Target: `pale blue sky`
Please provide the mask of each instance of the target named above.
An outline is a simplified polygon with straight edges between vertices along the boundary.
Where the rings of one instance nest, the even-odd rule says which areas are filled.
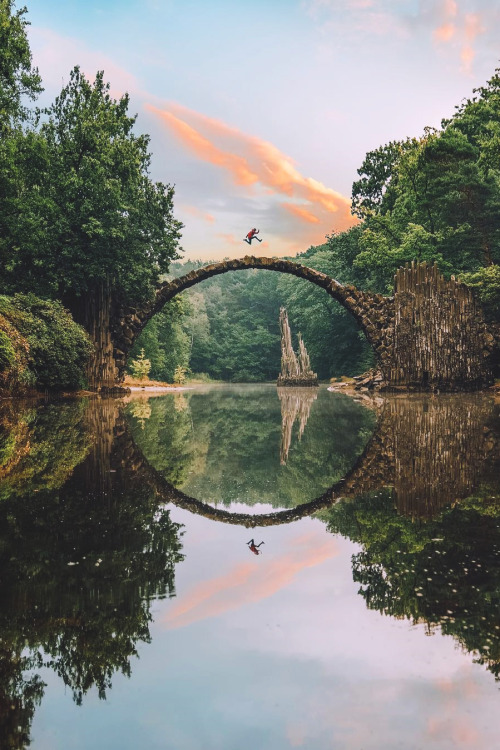
[[[241,240],[251,226],[258,226],[265,241],[258,248],[260,255],[294,254],[322,241],[326,233],[344,228],[352,222],[349,208],[350,188],[366,152],[394,139],[420,135],[426,125],[437,126],[459,102],[492,75],[499,59],[500,1],[491,0],[276,0],[244,2],[185,0],[66,0],[28,0],[31,45],[45,83],[44,102],[54,97],[76,63],[91,77],[103,68],[116,96],[126,90],[131,94],[131,111],[139,113],[138,129],[151,134],[152,176],[176,185],[176,214],[185,224],[183,243],[187,257],[240,257],[249,249]]]

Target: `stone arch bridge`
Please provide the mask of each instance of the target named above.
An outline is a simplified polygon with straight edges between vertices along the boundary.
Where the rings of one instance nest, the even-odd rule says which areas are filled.
[[[148,321],[179,293],[213,276],[231,271],[261,269],[290,274],[315,284],[340,303],[354,318],[364,333],[374,352],[384,385],[389,388],[438,388],[444,390],[473,390],[492,383],[490,359],[495,345],[495,337],[485,324],[481,309],[469,288],[455,280],[447,281],[439,274],[437,267],[422,264],[400,269],[395,275],[395,294],[390,297],[359,290],[353,286],[341,284],[325,274],[289,260],[248,256],[241,259],[228,260],[206,266],[159,285],[153,299],[142,308],[116,309],[111,312],[111,325],[107,337],[101,337],[100,345],[102,349],[95,357],[101,364],[90,385],[98,390],[112,388],[123,379],[128,355],[132,346]]]

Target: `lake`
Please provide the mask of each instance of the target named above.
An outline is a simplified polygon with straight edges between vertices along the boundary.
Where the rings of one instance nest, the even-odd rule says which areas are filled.
[[[325,389],[248,385],[199,387],[160,395],[143,392],[116,399],[82,398],[53,402],[10,401],[0,407],[0,748],[46,750],[248,750],[257,748],[323,750],[446,750],[459,747],[489,750],[499,746],[500,606],[500,406],[489,394],[361,396],[354,398]]]

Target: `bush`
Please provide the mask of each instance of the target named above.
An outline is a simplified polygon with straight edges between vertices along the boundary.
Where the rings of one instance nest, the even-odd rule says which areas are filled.
[[[144,349],[142,347],[140,355],[137,359],[131,361],[130,366],[134,377],[142,381],[142,380],[147,379],[151,368],[151,363],[149,359],[145,358]]]
[[[13,366],[15,362],[15,351],[10,339],[4,331],[0,330],[0,372],[3,372]]]
[[[500,265],[494,264],[489,266],[482,268],[475,272],[462,274],[460,280],[474,289],[482,304],[488,318],[496,320],[500,320]]]
[[[70,315],[59,302],[43,300],[31,294],[27,295],[18,294],[11,298],[0,295],[0,329],[2,318],[10,324],[12,330],[4,330],[4,334],[10,339],[11,348],[14,353],[14,362],[18,361],[18,379],[21,383],[34,385],[39,388],[50,390],[78,389],[85,385],[85,369],[92,347],[88,336],[82,327],[76,324]],[[23,356],[25,363],[23,371]]]

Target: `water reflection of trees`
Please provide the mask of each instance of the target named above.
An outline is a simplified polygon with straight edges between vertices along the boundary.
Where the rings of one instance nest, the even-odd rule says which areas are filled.
[[[137,642],[149,642],[150,604],[154,598],[174,595],[175,564],[181,560],[181,526],[172,522],[168,511],[160,507],[155,488],[124,456],[123,435],[116,402],[81,402],[19,411],[17,422],[12,412],[3,413],[1,444],[10,448],[3,453],[0,516],[0,747],[21,748],[29,744],[29,730],[34,710],[43,695],[44,686],[38,672],[43,665],[55,671],[72,692],[77,704],[93,686],[103,698],[116,671],[130,675],[131,659],[137,652]]]
[[[143,408],[136,414],[137,430],[147,449],[153,444],[154,429],[169,437],[169,449],[154,455],[161,471],[152,468],[132,438],[117,401],[83,400],[56,405],[4,407],[0,420],[0,746],[11,750],[27,746],[33,714],[43,695],[42,666],[56,671],[79,703],[93,686],[104,697],[117,670],[129,675],[138,642],[149,641],[150,603],[156,597],[173,596],[175,566],[181,559],[181,530],[160,503],[171,501],[182,505],[186,497],[165,480],[164,472],[186,478],[184,459],[201,472],[228,453],[210,446],[211,415],[190,410],[190,396],[180,395],[170,412],[151,404],[151,413],[142,431]],[[368,606],[448,633],[498,677],[500,673],[500,587],[499,420],[488,398],[391,398],[378,405],[378,427],[357,464],[345,479],[307,508],[283,510],[263,522],[256,516],[232,514],[198,503],[201,514],[248,525],[279,523],[330,505],[320,516],[332,532],[344,534],[363,547],[353,558],[353,575]],[[258,422],[265,422],[263,408],[256,403],[241,414],[238,423],[243,443]],[[331,411],[339,429],[347,434],[352,413],[341,398]],[[368,424],[360,418],[351,431],[349,448],[359,446]],[[214,421],[222,423],[235,404],[221,395]],[[254,453],[271,461],[265,442]],[[333,434],[319,431],[311,447]],[[322,471],[316,455],[310,454],[313,471]],[[202,447],[196,448],[193,433],[201,436]],[[345,445],[338,468],[348,459]]]
[[[437,452],[441,443],[451,466],[457,470],[456,481],[449,487],[446,482],[451,473],[443,467],[444,456],[433,457],[430,466],[421,462],[423,452],[417,455],[415,465],[419,473],[413,473],[413,484],[409,489],[410,503],[401,504],[390,487],[340,503],[322,515],[331,533],[340,533],[361,545],[364,549],[353,556],[353,577],[361,586],[359,591],[370,608],[395,617],[408,619],[414,623],[426,623],[430,633],[438,630],[454,637],[461,646],[498,678],[500,673],[500,422],[498,407],[492,413],[491,407],[484,420],[471,421],[467,439],[459,425],[458,434],[449,434],[449,444],[442,438],[458,426],[452,418],[444,433],[429,435],[429,443]],[[441,503],[437,478],[441,476],[443,498]],[[409,466],[400,469],[410,479]],[[425,417],[420,424],[427,429],[429,421]],[[408,422],[404,410],[402,423]],[[467,440],[475,443],[466,447]]]
[[[147,459],[166,481],[186,494],[220,506],[238,502],[248,505],[267,504],[277,508],[291,508],[313,497],[344,476],[362,452],[371,435],[375,421],[374,414],[344,395],[334,395],[315,389],[278,389],[278,391],[307,391],[307,401],[300,399],[291,405],[277,398],[276,388],[232,388],[212,389],[209,399],[200,391],[185,392],[183,410],[177,409],[175,395],[150,401],[152,413],[143,430],[139,420],[132,416],[130,423],[134,440]],[[293,420],[294,410],[305,426],[305,417],[310,409],[308,425],[300,441],[288,445],[286,466],[280,462],[286,442],[282,436],[282,427],[289,428],[291,438],[293,422],[285,415],[288,410]]]

